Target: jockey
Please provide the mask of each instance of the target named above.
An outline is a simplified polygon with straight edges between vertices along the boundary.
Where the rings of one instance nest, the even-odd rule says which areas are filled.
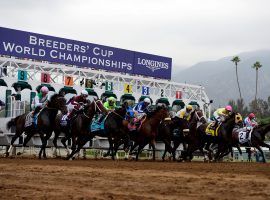
[[[67,115],[67,119],[69,119],[73,118],[76,112],[83,108],[83,106],[81,105],[89,103],[89,100],[87,99],[88,95],[88,92],[86,90],[82,90],[80,94],[80,95],[72,97],[67,103],[70,113]]]
[[[244,123],[246,127],[254,128],[254,127],[258,125],[257,120],[256,122],[256,117],[254,113],[250,113],[244,120]]]
[[[48,95],[49,89],[45,86],[43,86],[40,90],[40,91],[35,97],[32,103],[32,109],[34,109],[33,116],[34,116],[45,106],[48,99]]]
[[[115,98],[111,96],[112,97],[107,98],[106,102],[102,105],[109,111],[114,111],[116,107],[116,100]],[[99,116],[98,123],[101,123],[105,118],[106,116],[107,115],[103,113]]]
[[[193,108],[191,105],[187,105],[186,108],[184,108],[177,112],[176,115],[178,118],[187,119],[185,120],[189,121],[191,116],[191,112]]]
[[[104,107],[109,111],[111,111],[115,110],[116,106],[116,99],[114,97],[110,97],[108,99],[107,97],[107,101],[104,103]]]
[[[224,108],[220,108],[216,110],[213,114],[215,122],[213,125],[214,126],[222,120],[229,115],[230,112],[232,112],[232,106],[228,105]]]
[[[151,100],[150,99],[146,97],[143,101],[139,102],[133,109],[136,114],[140,120],[146,113],[148,108],[151,104]]]

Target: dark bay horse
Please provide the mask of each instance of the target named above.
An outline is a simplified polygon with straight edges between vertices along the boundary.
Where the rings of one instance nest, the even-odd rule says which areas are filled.
[[[164,120],[159,124],[158,129],[157,140],[162,140],[165,144],[165,149],[162,158],[163,162],[164,160],[167,152],[169,152],[173,157],[174,162],[175,160],[175,153],[180,144],[185,142],[184,139],[186,134],[188,134],[189,130],[189,125],[187,120],[182,118],[174,117],[175,118],[171,118],[171,120]],[[171,145],[171,141],[173,141],[174,146],[172,148]]]
[[[251,137],[249,142],[245,142],[244,144],[241,144],[241,146],[249,147],[253,147],[257,149],[262,154],[263,158],[263,162],[266,162],[266,160],[263,152],[261,148],[262,147],[266,147],[270,149],[270,145],[269,145],[264,142],[265,138],[265,135],[270,132],[270,124],[264,124],[254,128],[253,129],[251,133]],[[236,145],[239,144],[239,136],[240,132],[236,130],[232,132],[232,145]]]
[[[7,129],[11,129],[11,125],[16,127],[16,131],[11,141],[10,147],[8,152],[7,153],[7,157],[11,151],[11,150],[16,139],[22,135],[24,132],[27,136],[24,141],[23,146],[24,147],[34,134],[39,133],[41,139],[42,145],[39,153],[39,157],[40,159],[43,151],[43,157],[46,158],[46,154],[45,149],[46,149],[47,141],[51,136],[53,131],[54,123],[57,114],[59,110],[63,113],[67,113],[66,101],[65,98],[58,94],[54,94],[48,101],[46,106],[42,109],[38,115],[37,122],[37,126],[36,128],[33,124],[28,127],[25,127],[26,116],[30,113],[28,113],[24,114],[10,120],[7,124]]]
[[[82,133],[81,131],[79,136],[78,137],[76,150],[72,151],[72,152],[68,157],[68,159],[72,158],[75,154],[79,152],[82,147],[90,140],[94,138],[96,136],[104,137],[108,138],[109,144],[109,149],[107,153],[107,155],[112,155],[112,159],[114,160],[116,152],[117,152],[118,148],[123,142],[124,139],[124,141],[129,140],[128,134],[128,130],[126,126],[124,126],[123,122],[125,117],[127,108],[127,104],[123,104],[122,107],[108,113],[108,114],[105,119],[104,124],[104,130],[102,130],[91,132],[88,128],[88,132]],[[90,125],[91,121],[89,124]]]
[[[88,139],[89,135],[90,127],[92,120],[96,114],[105,113],[106,115],[107,111],[106,108],[105,108],[100,100],[94,100],[89,104],[85,105],[83,109],[77,113],[76,117],[73,118],[70,122],[70,127],[69,125],[70,130],[70,134],[66,134],[64,138],[61,141],[68,152],[69,150],[66,144],[66,140],[72,139],[72,145],[71,149],[73,153],[69,155],[68,155],[67,159],[73,158],[74,152],[77,148],[77,140],[81,140],[82,138],[87,137]]]
[[[168,109],[164,106],[159,106],[151,113],[147,115],[145,119],[142,123],[140,127],[136,132],[136,136],[134,140],[135,143],[131,146],[130,154],[132,154],[134,149],[138,146],[138,149],[136,155],[136,162],[138,159],[139,155],[145,146],[148,144],[150,145],[153,151],[153,160],[155,160],[155,145],[156,139],[158,132],[158,127],[162,120],[166,119],[164,118],[169,118],[169,114]]]
[[[231,113],[223,123],[220,126],[217,133],[217,136],[207,135],[206,133],[206,129],[209,124],[210,123],[206,123],[206,119],[204,118],[201,110],[194,110],[191,115],[190,126],[190,133],[187,140],[188,142],[188,147],[186,153],[185,151],[182,158],[185,160],[191,160],[193,156],[192,157],[193,152],[199,149],[206,159],[206,155],[204,150],[205,144],[207,148],[212,144],[218,144],[218,151],[215,157],[216,160],[221,158],[221,155],[224,156],[227,154],[227,150],[232,150],[231,141],[232,131],[235,126],[242,118],[239,113]],[[206,147],[206,151],[208,152],[208,157],[210,157],[211,153]],[[223,152],[226,151],[226,153]]]

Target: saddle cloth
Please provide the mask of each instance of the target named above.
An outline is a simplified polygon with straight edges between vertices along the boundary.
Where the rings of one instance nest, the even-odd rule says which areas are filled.
[[[63,115],[61,120],[60,123],[61,126],[67,126],[67,118],[68,114],[64,115]]]
[[[95,117],[92,121],[89,128],[91,132],[102,131],[104,130],[105,126],[105,120],[107,119],[108,115],[106,115],[100,123],[100,119],[102,116]]]
[[[249,142],[251,141],[251,137],[252,129],[243,128],[241,129],[240,129],[236,132],[238,132],[238,137],[240,145],[241,144],[245,144],[243,143]]]
[[[213,122],[209,124],[208,125],[205,131],[206,135],[209,135],[214,137],[218,136],[218,131],[220,127],[220,123],[217,127],[213,127],[213,123],[215,122]]]
[[[25,125],[23,126],[27,127],[31,126],[34,121],[34,120],[32,116],[32,112],[31,112],[27,114],[25,118]],[[37,119],[37,116],[36,117]]]

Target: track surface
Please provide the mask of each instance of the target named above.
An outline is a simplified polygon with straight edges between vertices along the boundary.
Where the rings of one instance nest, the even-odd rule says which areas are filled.
[[[199,163],[195,162],[189,163],[157,162],[139,161],[140,162],[130,161],[92,160],[81,160],[67,161],[54,159],[44,160],[21,158],[12,159],[0,158],[0,198],[3,199],[212,199],[254,199],[258,200],[263,199],[270,199],[270,165],[259,163]]]

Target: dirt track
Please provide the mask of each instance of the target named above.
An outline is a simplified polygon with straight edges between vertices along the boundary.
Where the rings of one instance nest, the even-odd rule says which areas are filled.
[[[0,198],[3,199],[214,199],[270,199],[270,165],[258,163],[194,163],[152,162],[142,161],[138,162],[132,161],[90,160],[83,160],[67,161],[51,159],[47,160],[27,159],[12,159],[0,158]]]

